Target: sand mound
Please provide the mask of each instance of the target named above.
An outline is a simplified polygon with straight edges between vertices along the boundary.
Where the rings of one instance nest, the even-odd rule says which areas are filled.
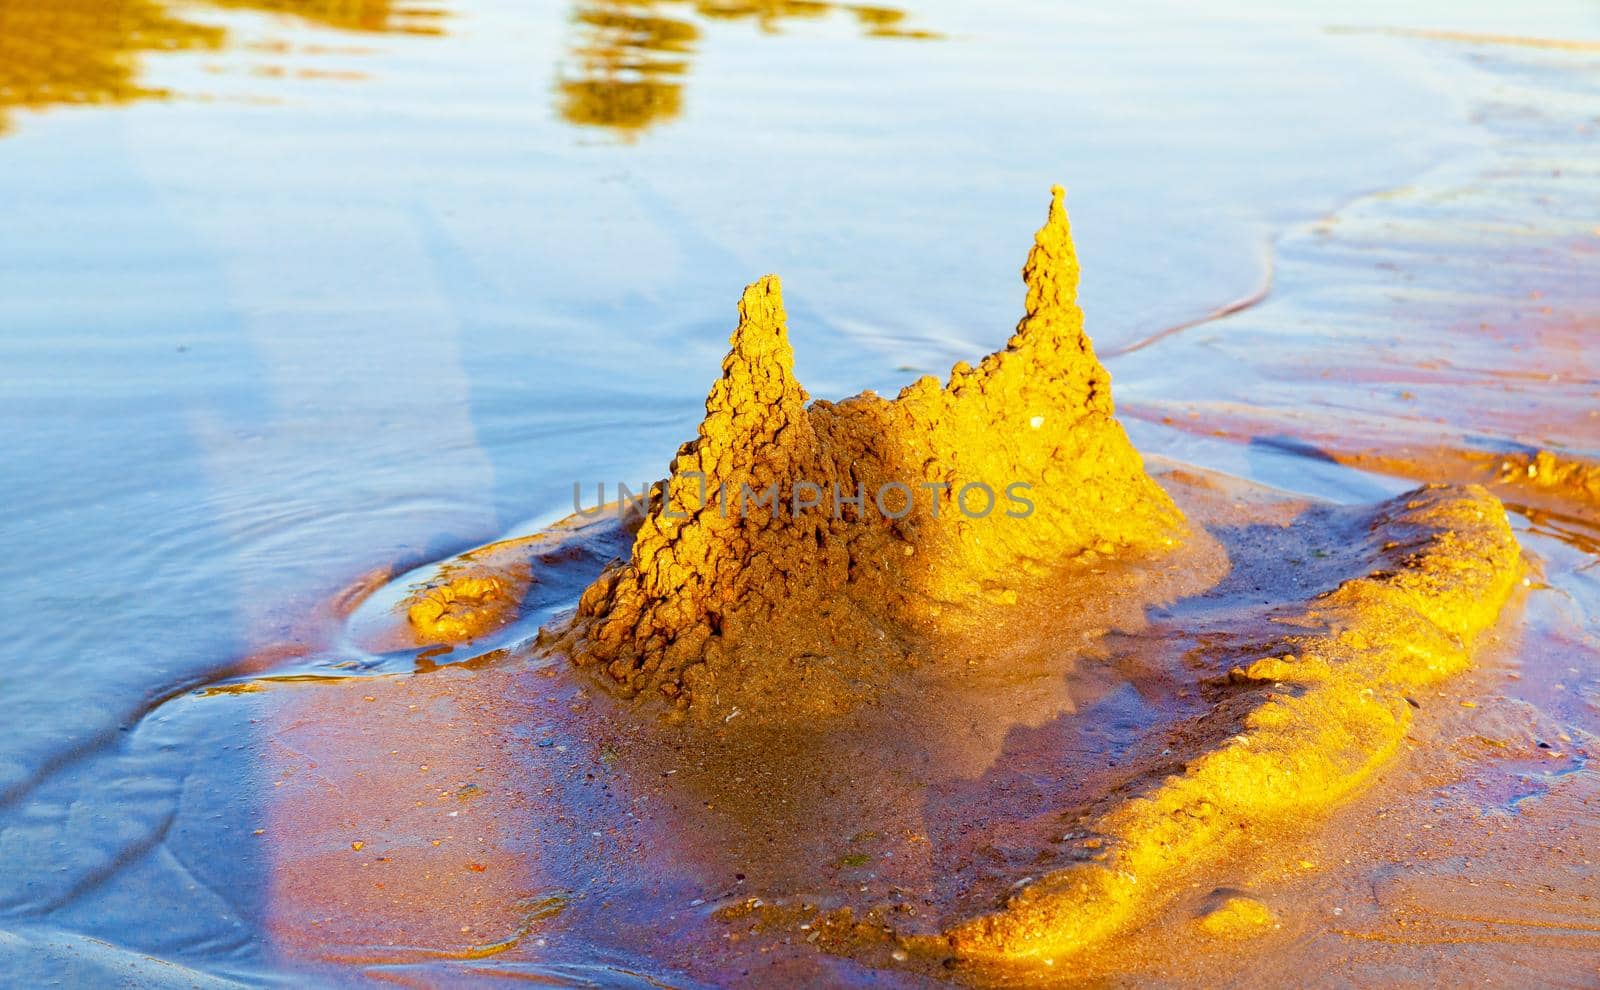
[[[930,948],[971,960],[1040,961],[1071,956],[1136,923],[1179,889],[1192,873],[1225,858],[1251,829],[1313,818],[1349,797],[1395,752],[1412,721],[1408,694],[1468,667],[1474,641],[1493,623],[1518,580],[1520,552],[1500,502],[1481,487],[1430,486],[1381,504],[1369,522],[1370,541],[1378,548],[1371,571],[1311,600],[1292,624],[1300,628],[1263,647],[1258,660],[1232,669],[1224,696],[1198,724],[1184,770],[1143,791],[1123,795],[1074,831],[1078,860],[1020,888],[1000,910],[954,926]]]
[[[627,696],[654,689],[684,707],[726,708],[742,695],[739,683],[803,656],[821,707],[856,699],[882,669],[907,662],[910,638],[955,619],[964,603],[1014,600],[1013,582],[1051,570],[1076,557],[1158,550],[1173,545],[1182,527],[1181,513],[1150,478],[1113,414],[1109,376],[1094,355],[1076,299],[1078,269],[1059,187],[1025,266],[1026,313],[1007,345],[974,367],[958,363],[945,386],[926,376],[889,400],[867,392],[838,403],[812,402],[796,379],[778,280],[768,275],[745,290],[722,376],[711,389],[699,435],[681,448],[626,561],[608,570],[588,589],[562,645],[579,665],[596,667]]]

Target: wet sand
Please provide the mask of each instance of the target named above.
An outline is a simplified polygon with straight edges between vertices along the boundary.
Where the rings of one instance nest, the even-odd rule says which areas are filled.
[[[1306,907],[1324,898],[1342,845],[1323,832],[1323,798],[1282,818],[1241,820],[1243,842],[1215,843],[1176,876],[1145,875],[1160,887],[1131,937],[1094,942],[1095,951],[1017,970],[964,961],[938,946],[942,929],[982,912],[1045,871],[1096,858],[1095,820],[1217,745],[1218,714],[1246,697],[1234,675],[1282,635],[1294,602],[1329,593],[1367,570],[1379,549],[1362,545],[1370,514],[1291,499],[1229,479],[1173,469],[1163,480],[1203,534],[1173,559],[1116,564],[1046,580],[1014,606],[997,607],[981,632],[941,644],[942,654],[861,709],[804,723],[736,712],[715,728],[666,721],[650,703],[616,698],[582,670],[529,644],[418,675],[274,692],[263,711],[272,743],[264,755],[273,785],[263,840],[273,876],[271,932],[285,959],[421,985],[460,974],[559,973],[578,959],[619,972],[670,966],[681,982],[719,985],[770,980],[909,984],[934,976],[982,985],[1092,980],[1133,970],[1192,980],[1239,962],[1241,951],[1283,954],[1285,932],[1303,934],[1318,921]],[[1430,780],[1470,774],[1472,757],[1420,715],[1406,744],[1433,763]],[[1209,932],[1195,923],[1227,895],[1267,910],[1267,924]],[[1409,753],[1368,792],[1388,807],[1414,797]],[[1402,704],[1429,714],[1477,687],[1451,681]]]

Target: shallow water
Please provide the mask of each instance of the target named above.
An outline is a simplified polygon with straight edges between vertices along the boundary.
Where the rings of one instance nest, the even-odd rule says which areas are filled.
[[[0,527],[0,585],[20,607],[0,653],[0,971],[168,982],[297,979],[269,934],[282,904],[255,830],[270,827],[274,756],[294,735],[253,730],[259,696],[196,691],[261,673],[322,677],[431,668],[432,660],[343,649],[334,596],[368,574],[386,575],[567,514],[573,485],[654,479],[693,424],[724,347],[738,287],[770,269],[784,275],[802,382],[824,398],[898,384],[997,347],[1020,311],[1016,268],[1052,181],[1068,185],[1090,326],[1141,447],[1295,492],[1359,502],[1406,487],[1342,456],[1374,451],[1433,466],[1441,451],[1547,448],[1600,457],[1592,289],[1600,256],[1594,147],[1600,19],[1589,5],[1420,5],[1402,19],[1379,5],[1284,14],[1246,2],[1199,14],[1160,2],[1092,12],[1055,5],[918,3],[903,15],[844,5],[553,4],[463,0],[410,4],[0,0],[0,457],[9,470]],[[1556,724],[1595,726],[1599,596],[1593,515],[1528,510],[1521,530],[1546,582],[1524,606],[1543,647],[1506,662],[1527,676],[1490,686]],[[678,967],[592,951],[545,967],[567,979],[691,981]],[[1581,41],[1589,47],[1490,43],[1486,35]],[[1232,317],[1167,332],[1263,294]],[[268,691],[318,692],[315,679]]]

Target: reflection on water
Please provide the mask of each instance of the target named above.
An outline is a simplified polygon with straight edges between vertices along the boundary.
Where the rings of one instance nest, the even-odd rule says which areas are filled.
[[[853,17],[866,37],[936,39],[934,32],[904,26],[906,12],[891,7],[792,0],[590,0],[579,4],[573,15],[577,35],[571,47],[576,70],[559,78],[560,114],[570,123],[630,133],[678,116],[682,109],[682,89],[702,32],[692,18],[713,21],[749,20],[764,34],[778,34],[785,20],[825,18],[837,12]]]
[[[439,22],[445,12],[436,6],[392,0],[205,0],[209,5],[221,8],[261,11],[294,15],[325,26],[351,31],[437,35],[444,33]]]
[[[139,85],[136,55],[143,51],[215,48],[221,44],[224,32],[218,28],[189,23],[169,15],[162,5],[151,0],[0,0],[0,132],[8,128],[5,107],[40,109],[55,105],[120,103],[167,96],[165,91]]]
[[[8,129],[7,107],[41,110],[60,105],[113,104],[170,97],[170,90],[140,84],[141,53],[221,48],[228,39],[224,28],[181,19],[160,0],[0,0],[0,134]],[[210,7],[291,14],[317,24],[350,31],[438,34],[442,10],[384,0],[205,0]]]
[[[681,115],[684,85],[702,38],[702,23],[747,20],[763,34],[779,34],[787,21],[838,17],[852,20],[864,38],[934,39],[937,33],[907,25],[907,12],[893,7],[808,0],[582,0],[572,15],[576,33],[570,45],[571,63],[561,67],[558,83],[560,117],[572,124],[632,133]],[[8,130],[7,108],[42,110],[61,105],[126,103],[172,97],[170,89],[141,83],[142,53],[221,49],[230,39],[224,27],[183,19],[163,0],[0,0],[0,134]],[[296,17],[315,25],[346,31],[441,35],[444,10],[420,0],[200,0],[203,8],[252,11]]]
[[[561,116],[574,124],[612,127],[625,130],[642,128],[658,120],[672,119],[680,113],[682,81],[700,31],[693,23],[651,13],[651,0],[601,0],[581,6],[575,13],[579,37],[572,50],[579,65],[578,78],[560,80]]]

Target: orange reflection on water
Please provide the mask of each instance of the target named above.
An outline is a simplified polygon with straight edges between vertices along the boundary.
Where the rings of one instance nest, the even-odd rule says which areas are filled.
[[[205,0],[212,6],[228,9],[239,9],[293,15],[324,26],[350,31],[438,35],[444,33],[440,21],[446,13],[442,8],[422,3],[409,3],[392,0]]]
[[[64,105],[120,104],[171,97],[171,91],[142,84],[140,57],[144,53],[220,49],[230,40],[222,27],[188,21],[174,14],[163,0],[0,0],[0,134],[9,129],[8,107],[37,111]],[[205,0],[210,7],[292,15],[311,23],[348,31],[420,34],[439,34],[442,8],[384,0]]]
[[[572,50],[579,67],[577,77],[560,81],[561,115],[572,124],[632,130],[678,116],[682,107],[682,81],[701,31],[691,22],[654,14],[650,0],[600,0],[582,6],[573,14],[580,35]]]
[[[560,68],[556,85],[560,116],[570,124],[630,134],[682,115],[685,82],[701,44],[704,24],[746,20],[764,35],[779,35],[787,22],[838,17],[852,18],[863,38],[938,39],[937,33],[908,25],[906,11],[886,6],[806,0],[582,0],[573,12],[574,35],[569,46],[570,63]],[[141,56],[147,53],[222,49],[232,41],[226,28],[178,16],[166,0],[0,0],[0,134],[9,129],[8,107],[38,111],[64,105],[119,104],[173,97],[170,90],[142,83]],[[315,26],[351,32],[423,35],[443,35],[444,8],[422,0],[202,0],[203,7],[289,16]],[[357,79],[359,73],[299,71],[300,78]],[[290,73],[270,67],[255,73],[276,78]]]
[[[166,91],[139,85],[137,55],[145,51],[219,48],[224,38],[222,29],[185,22],[169,15],[162,4],[148,0],[0,0],[0,131],[8,127],[5,107],[40,109],[58,105],[123,103],[167,96]]]
[[[763,34],[779,34],[785,21],[823,18],[838,13],[853,16],[865,37],[919,39],[938,38],[933,32],[904,26],[906,12],[890,7],[794,0],[589,0],[578,5],[571,18],[576,26],[571,51],[574,67],[558,77],[559,114],[574,125],[607,128],[625,135],[680,116],[683,106],[683,88],[702,35],[699,21],[751,20]]]

